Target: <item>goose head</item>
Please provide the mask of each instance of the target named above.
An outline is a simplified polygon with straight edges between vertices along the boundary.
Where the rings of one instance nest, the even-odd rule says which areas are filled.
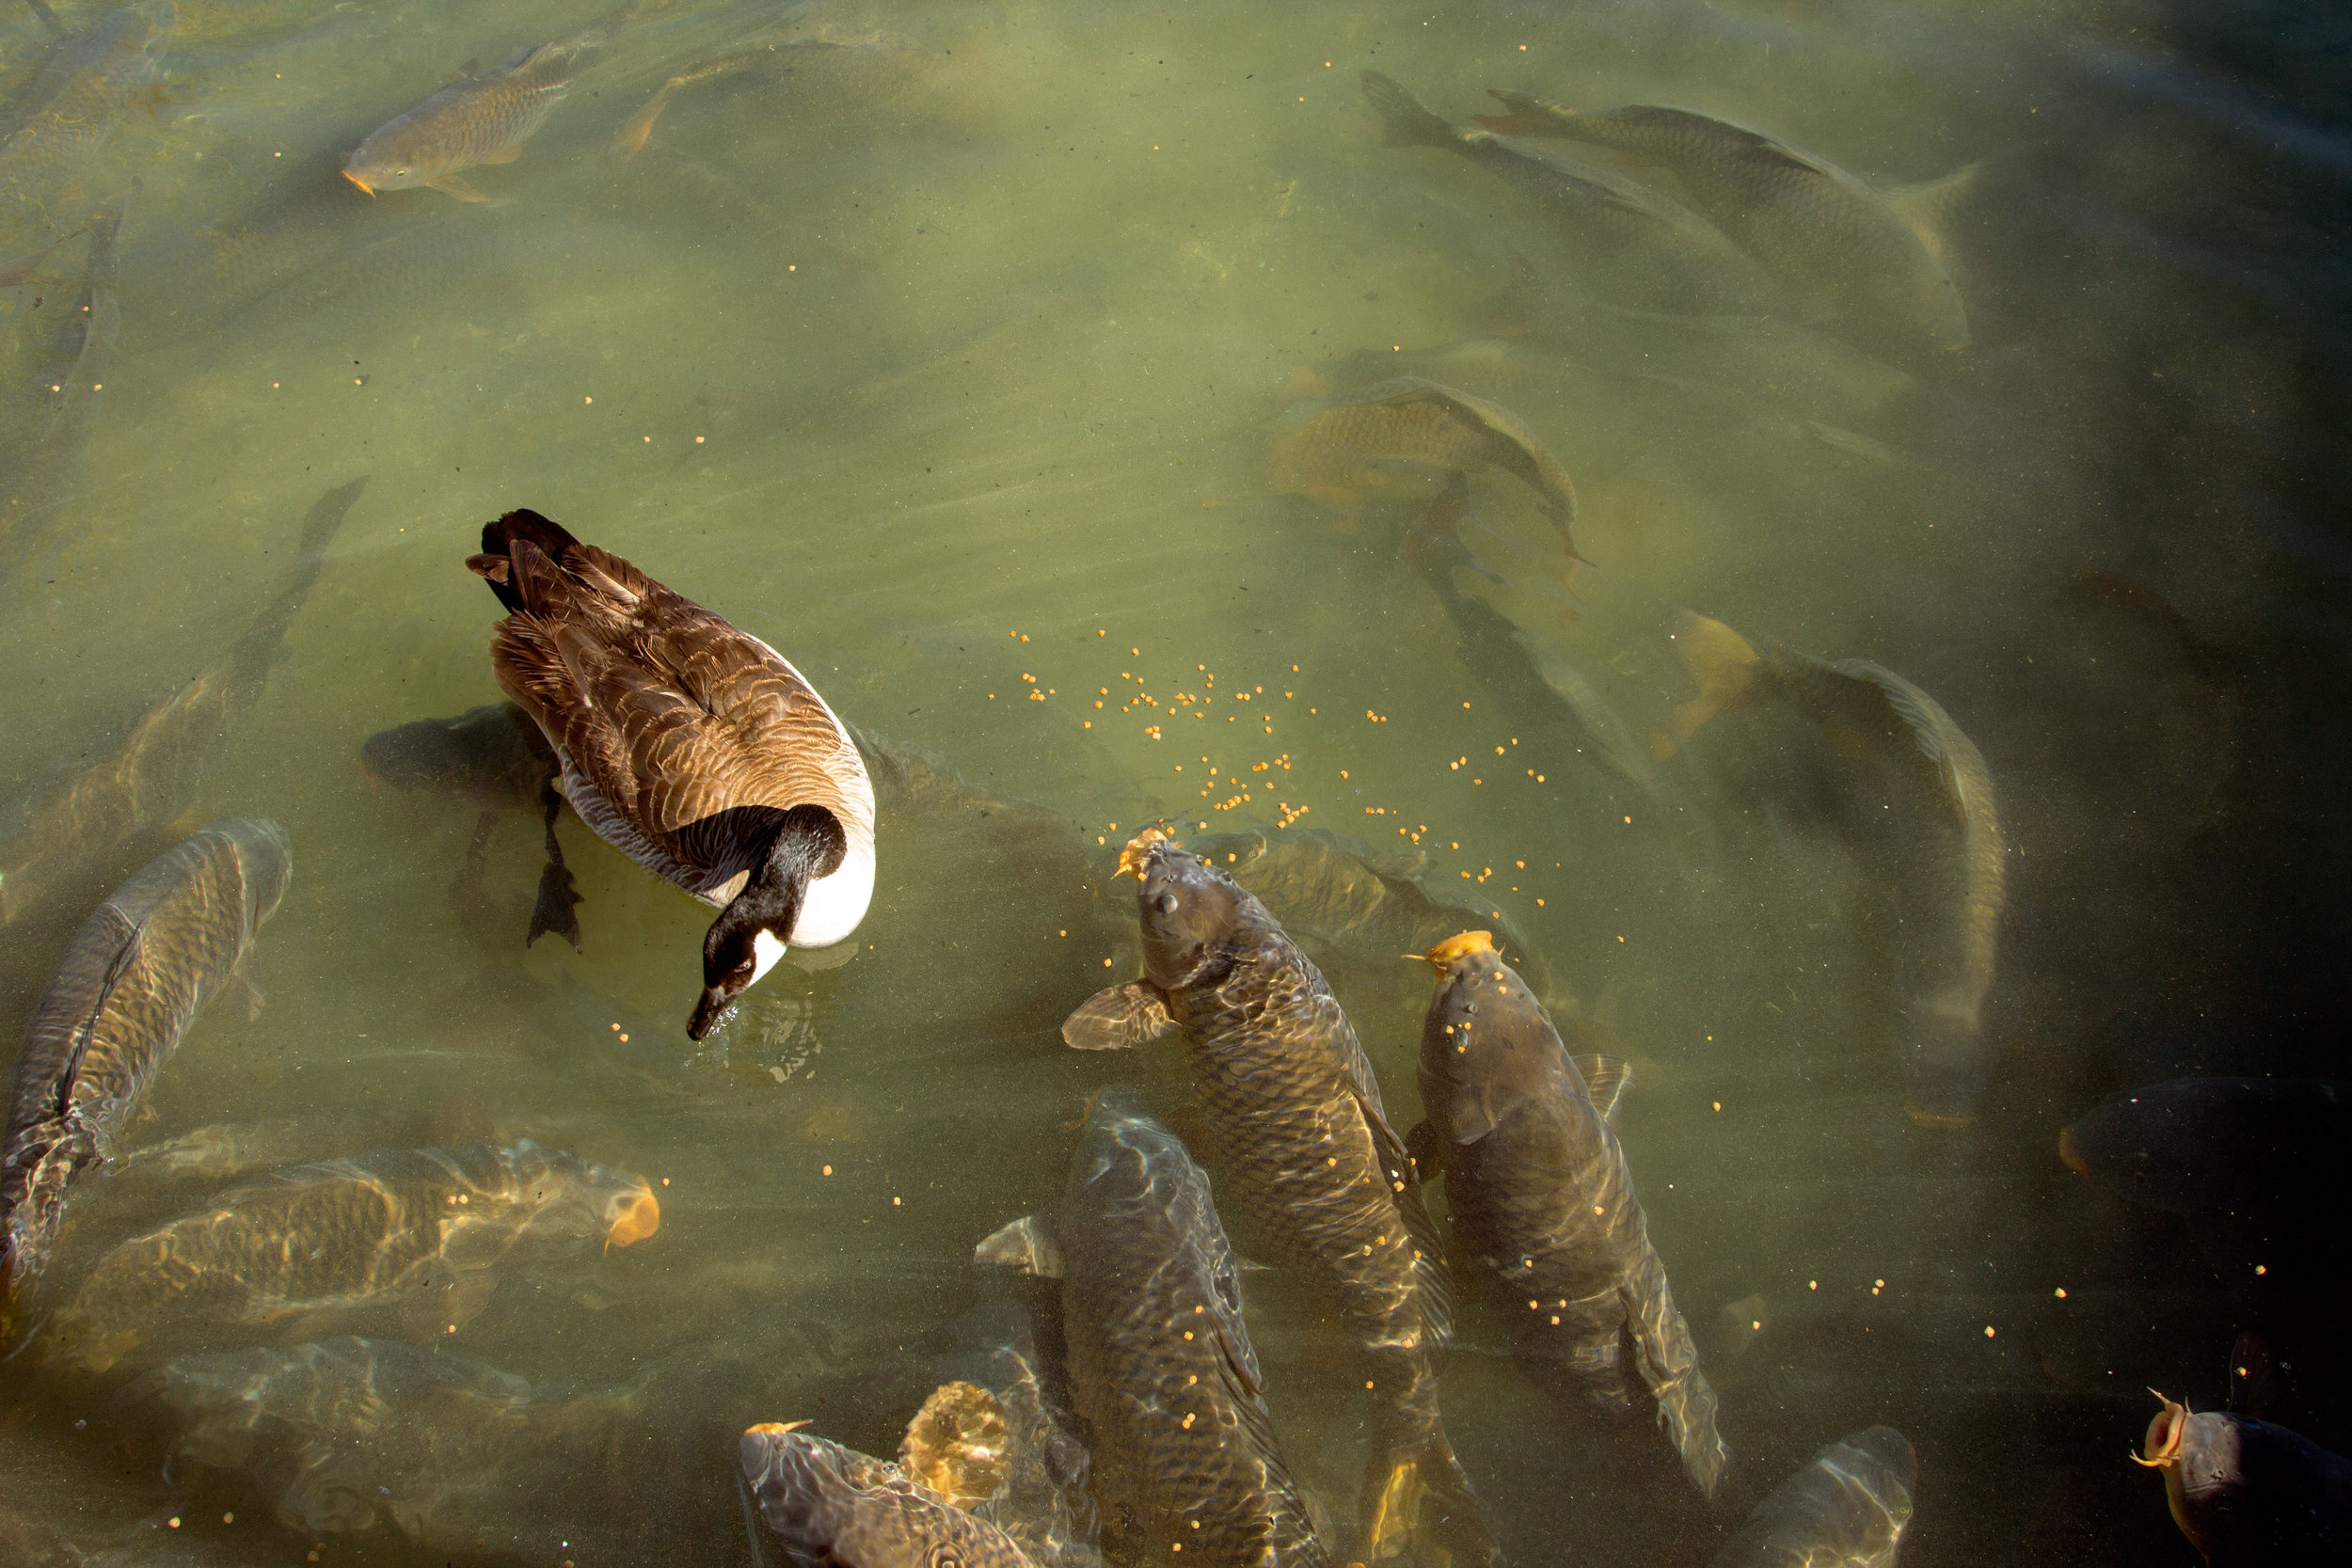
[[[787,949],[810,883],[838,868],[846,856],[847,837],[838,819],[824,807],[809,804],[781,813],[773,838],[740,890],[707,929],[704,945],[705,988],[688,1026],[691,1039],[702,1041],[723,1023],[742,992],[768,974]]]

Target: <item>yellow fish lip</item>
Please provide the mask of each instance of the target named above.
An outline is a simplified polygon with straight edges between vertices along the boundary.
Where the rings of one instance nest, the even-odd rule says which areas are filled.
[[[1491,932],[1484,930],[1469,930],[1448,939],[1432,948],[1424,955],[1404,955],[1408,959],[1427,962],[1440,977],[1447,975],[1457,962],[1476,953],[1496,951]]]
[[[1136,833],[1120,850],[1117,874],[1133,874],[1140,879],[1147,865],[1150,853],[1153,847],[1160,844],[1175,845],[1172,835],[1155,827],[1149,827]]]
[[[341,171],[342,176],[372,198],[377,194],[370,183],[349,168]]]
[[[609,1228],[607,1240],[609,1245],[626,1246],[657,1233],[660,1224],[660,1211],[658,1201],[648,1190],[633,1196]]]

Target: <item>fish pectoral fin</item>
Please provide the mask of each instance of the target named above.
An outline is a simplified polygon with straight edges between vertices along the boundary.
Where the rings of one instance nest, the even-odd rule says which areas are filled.
[[[492,198],[477,190],[455,174],[450,174],[429,182],[428,186],[460,200],[470,203],[490,203]]]
[[[1591,1101],[1603,1118],[1613,1125],[1615,1114],[1632,1082],[1632,1070],[1629,1063],[1618,1058],[1597,1054],[1574,1056],[1572,1062],[1585,1082]]]
[[[501,165],[514,162],[521,155],[522,144],[518,142],[486,156],[479,161],[484,165]]]
[[[1061,1033],[1067,1046],[1081,1050],[1128,1049],[1157,1039],[1178,1028],[1167,1009],[1165,998],[1157,990],[1142,982],[1132,982],[1104,990],[1080,1006],[1064,1022]]]
[[[1982,160],[1968,165],[1941,179],[1897,188],[1885,194],[1888,206],[1919,239],[1931,257],[1940,263],[1946,261],[1946,232],[1957,209],[1967,199],[1985,164]]]
[[[1406,1134],[1406,1143],[1408,1157],[1413,1163],[1421,1181],[1425,1184],[1441,1174],[1444,1140],[1431,1121],[1424,1119],[1413,1127]]]
[[[975,1248],[974,1259],[977,1263],[1011,1268],[1041,1277],[1061,1279],[1065,1275],[1064,1261],[1048,1222],[1037,1215],[1027,1215],[1009,1223],[981,1241]]]
[[[497,1275],[490,1270],[459,1272],[444,1261],[436,1259],[400,1301],[400,1320],[404,1333],[411,1339],[421,1342],[444,1338],[481,1312],[497,1289]]]

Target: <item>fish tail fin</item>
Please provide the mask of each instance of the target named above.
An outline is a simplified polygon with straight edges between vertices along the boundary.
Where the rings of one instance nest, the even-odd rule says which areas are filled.
[[[1760,657],[1747,641],[1724,623],[1677,608],[1668,618],[1676,654],[1699,689],[1699,697],[1677,706],[1676,724],[1679,738],[1687,739],[1710,720],[1739,704],[1756,686]]]
[[[1378,71],[1366,69],[1359,73],[1359,81],[1368,103],[1380,117],[1385,126],[1384,146],[1421,145],[1452,148],[1461,145],[1462,135],[1424,106],[1398,82]]]
[[[664,111],[671,96],[686,78],[673,77],[655,92],[638,111],[617,128],[613,136],[613,150],[624,158],[633,158],[646,144],[655,123]]]
[[[1442,1430],[1433,1426],[1413,1440],[1376,1449],[1365,1477],[1362,1540],[1357,1560],[1368,1564],[1408,1555],[1451,1568],[1484,1568],[1497,1558],[1498,1545],[1471,1486]]]
[[[1489,96],[1502,103],[1511,113],[1501,116],[1473,116],[1471,121],[1486,131],[1503,136],[1558,136],[1565,134],[1560,122],[1565,114],[1559,107],[1529,94],[1489,88]]]
[[[1639,1261],[1620,1289],[1641,1380],[1657,1405],[1659,1423],[1673,1442],[1688,1477],[1708,1499],[1713,1497],[1729,1465],[1730,1455],[1717,1425],[1717,1399],[1699,1367],[1696,1349],[1685,1319],[1676,1307],[1662,1264],[1652,1248]]]

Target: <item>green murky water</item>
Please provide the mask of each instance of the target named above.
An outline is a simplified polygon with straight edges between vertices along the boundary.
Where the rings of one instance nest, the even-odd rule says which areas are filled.
[[[488,201],[355,189],[335,175],[361,136],[460,72],[597,22],[580,7],[189,3],[98,145],[0,262],[120,201],[119,333],[67,501],[6,590],[10,801],[116,755],[125,718],[215,662],[277,592],[313,499],[368,477],[258,697],[205,753],[179,826],[264,814],[293,841],[294,882],[256,948],[263,1010],[216,1004],[160,1079],[136,1143],[224,1122],[283,1121],[283,1164],[403,1143],[532,1137],[659,1182],[659,1236],[515,1270],[444,1348],[550,1389],[626,1389],[608,1442],[517,1441],[511,1487],[479,1514],[485,1560],[742,1561],[731,1440],[750,1421],[795,1418],[881,1454],[969,1336],[975,1240],[1057,1194],[1077,1110],[1105,1082],[1184,1098],[1172,1053],[1107,1060],[1064,1050],[1060,1018],[1132,963],[1132,921],[1104,863],[1145,821],[1325,828],[1424,862],[1427,882],[1510,916],[1549,965],[1554,1006],[1606,1026],[1637,1075],[1620,1127],[1655,1237],[1720,1397],[1738,1484],[1709,1510],[1643,1421],[1613,1429],[1526,1385],[1474,1307],[1445,1382],[1447,1420],[1512,1561],[1704,1563],[1755,1499],[1841,1433],[1892,1423],[1920,1457],[1905,1563],[2193,1562],[2152,1477],[2122,1462],[2160,1388],[2217,1406],[2231,1337],[2253,1327],[2296,1371],[2282,1420],[2341,1450],[2347,1371],[2323,1312],[2337,1264],[2290,1256],[2257,1276],[2058,1164],[2055,1132],[2109,1091],[2192,1072],[2340,1076],[2344,269],[2346,24],[2302,7],[1470,6],[675,5],[632,20],[513,163],[467,176]],[[1508,405],[1576,480],[1578,546],[1638,604],[1680,605],[1814,655],[1877,659],[1931,690],[1984,752],[2012,847],[1980,1116],[1957,1131],[1905,1119],[1889,987],[1852,856],[1828,833],[1610,768],[1586,721],[1454,623],[1406,547],[1416,501],[1275,495],[1263,452],[1284,409],[1407,369]],[[779,970],[718,1052],[684,1040],[706,913],[564,821],[586,939],[522,948],[538,827],[506,816],[480,880],[453,891],[477,816],[468,801],[370,786],[358,750],[373,732],[497,699],[484,650],[495,606],[461,566],[483,519],[531,505],[781,648],[853,723],[940,752],[978,789],[1044,809],[987,824],[916,805],[886,817],[863,952],[836,971]],[[1356,77],[1371,66],[1458,122],[1505,86],[1586,106],[1677,103],[1762,128],[1890,187],[1984,162],[1947,234],[1974,341],[1945,355],[1833,322],[1693,321],[1579,299],[1558,216],[1462,159],[1383,145]],[[0,1525],[112,1563],[444,1562],[464,1545],[282,1529],[252,1477],[166,1469],[153,1424],[17,1361],[0,1419]],[[1252,1272],[1248,1298],[1278,1428],[1300,1480],[1345,1539],[1365,1416],[1291,1280]],[[1406,1126],[1426,971],[1356,952],[1329,970]],[[0,303],[8,398],[34,399],[88,241],[73,237]],[[13,1034],[75,920],[155,848],[155,822],[76,907],[8,926],[6,1028]],[[60,1277],[223,1183],[82,1191]],[[809,59],[683,86],[633,157],[613,137],[664,81],[766,27]],[[1572,661],[1613,692],[1662,652],[1598,611],[1562,634]],[[1541,536],[1530,492],[1491,471],[1470,492],[1486,525]],[[45,43],[30,10],[7,16],[0,54],[22,69]],[[292,1321],[201,1344],[294,1344],[323,1325]]]

